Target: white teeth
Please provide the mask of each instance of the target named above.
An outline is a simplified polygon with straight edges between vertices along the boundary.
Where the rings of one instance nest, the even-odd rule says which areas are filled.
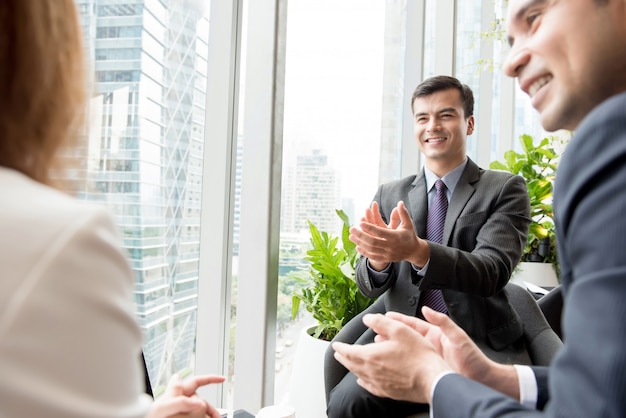
[[[446,139],[444,138],[429,138],[431,139],[427,139],[425,142],[429,143],[442,142]]]
[[[550,76],[546,76],[542,77],[536,81],[530,86],[528,94],[532,98],[540,88],[550,81],[554,77]]]

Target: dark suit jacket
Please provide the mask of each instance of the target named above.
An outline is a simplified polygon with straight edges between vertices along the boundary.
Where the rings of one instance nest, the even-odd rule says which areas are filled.
[[[433,288],[441,289],[451,318],[464,329],[481,348],[493,359],[502,362],[524,361],[518,357],[519,346],[512,350],[504,350],[523,335],[523,327],[518,317],[510,307],[506,296],[502,290],[520,259],[525,244],[530,221],[528,193],[523,178],[504,172],[482,170],[470,158],[451,197],[444,230],[443,244],[429,242],[431,255],[427,273],[422,279],[408,261],[403,261],[392,264],[388,279],[382,287],[374,287],[369,275],[365,259],[360,259],[356,273],[357,282],[364,295],[375,297],[385,293],[386,309],[416,315],[421,290]],[[382,216],[387,222],[393,209],[401,199],[411,214],[418,236],[425,237],[428,206],[425,176],[423,170],[416,176],[412,176],[380,186],[374,199],[379,203]]]
[[[612,97],[597,107],[586,117],[571,140],[559,164],[554,198],[558,248],[564,294],[563,331],[565,344],[549,369],[535,369],[540,389],[540,398],[549,399],[543,412],[525,410],[517,403],[485,387],[457,375],[445,376],[436,387],[433,408],[436,417],[451,417],[468,416],[467,411],[472,411],[473,416],[488,417],[528,417],[535,416],[558,417],[626,417],[626,217],[623,212],[626,207],[626,93]]]

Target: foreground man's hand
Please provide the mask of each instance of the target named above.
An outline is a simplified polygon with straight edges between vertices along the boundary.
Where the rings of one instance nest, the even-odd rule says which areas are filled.
[[[514,398],[519,400],[519,389],[516,371],[513,366],[499,364],[487,358],[466,333],[446,315],[423,306],[422,312],[427,321],[395,312],[389,312],[385,315],[366,315],[362,321],[377,333],[375,343],[362,346],[334,343],[335,358],[358,377],[357,382],[367,390],[378,396],[421,403],[430,403],[432,390],[431,386],[435,378],[444,371],[453,371],[498,390]]]
[[[335,358],[358,377],[357,383],[375,395],[383,397],[420,403],[430,403],[431,383],[438,374],[451,368],[442,357],[435,346],[422,334],[401,321],[378,314],[365,316],[362,321],[378,334],[377,340],[374,344],[362,345],[350,345],[336,342],[332,344],[335,351]]]

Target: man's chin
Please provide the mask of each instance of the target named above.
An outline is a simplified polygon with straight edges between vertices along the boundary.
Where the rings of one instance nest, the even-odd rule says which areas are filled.
[[[549,113],[545,112],[540,114],[540,121],[542,126],[545,131],[552,132],[557,130],[561,128],[558,127],[559,123],[555,121],[553,117]]]
[[[581,120],[572,110],[565,108],[559,108],[557,109],[549,107],[540,112],[540,121],[544,130],[548,132],[554,132],[563,129],[570,130],[574,130]]]
[[[539,108],[535,108],[539,114],[540,121],[542,126],[545,131],[552,132],[561,129],[561,125],[564,123],[563,119],[564,109],[562,109],[554,103],[550,104],[544,102]]]

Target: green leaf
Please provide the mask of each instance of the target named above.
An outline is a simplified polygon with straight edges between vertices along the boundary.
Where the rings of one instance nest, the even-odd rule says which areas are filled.
[[[305,259],[310,263],[307,280],[300,278],[300,282],[307,282],[292,298],[292,318],[296,317],[301,303],[307,311],[311,312],[318,323],[313,334],[316,337],[331,340],[348,321],[371,305],[374,301],[361,294],[355,282],[355,266],[359,256],[356,250],[356,245],[349,240],[350,221],[343,210],[336,210],[336,214],[342,221],[341,246],[339,246],[339,238],[327,232],[319,230],[316,225],[309,221],[310,239],[311,248],[307,250]]]
[[[294,320],[298,314],[301,298],[295,295],[293,296],[292,297],[292,313],[291,317],[293,321]]]
[[[522,134],[520,138],[522,145],[523,148],[526,153],[528,153],[534,149],[532,136],[526,134]]]
[[[556,235],[553,219],[553,207],[552,203],[553,185],[556,175],[558,154],[555,150],[554,145],[559,138],[552,136],[544,137],[535,144],[532,136],[525,134],[519,138],[523,154],[511,150],[504,152],[504,162],[496,161],[491,162],[489,168],[508,171],[513,174],[520,175],[525,179],[530,202],[531,222],[526,246],[521,257],[524,262],[530,254],[537,252],[539,241],[546,238],[550,238],[550,254],[543,260],[553,264],[557,272],[559,271],[557,259],[555,239]]]
[[[491,161],[489,168],[493,170],[501,170],[508,171],[508,166],[499,161],[493,161],[492,163]]]

